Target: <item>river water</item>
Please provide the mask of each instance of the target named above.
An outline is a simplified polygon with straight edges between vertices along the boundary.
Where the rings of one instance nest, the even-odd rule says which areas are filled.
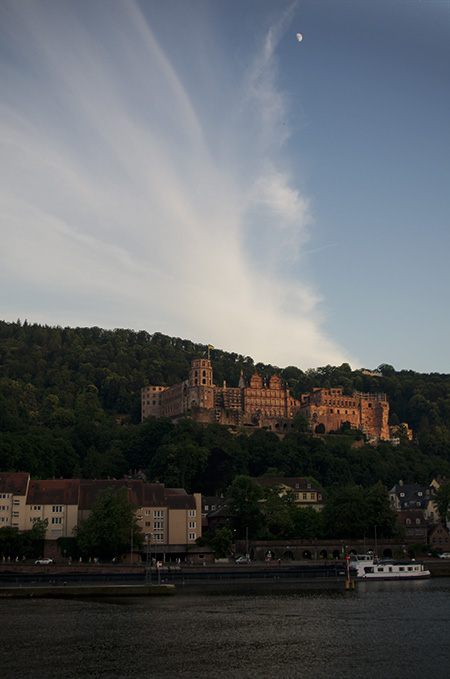
[[[307,676],[316,679],[384,679],[392,676],[401,679],[422,679],[426,677],[450,677],[450,579],[432,579],[418,582],[358,583],[355,592],[302,588],[293,584],[268,585],[180,586],[174,596],[89,600],[0,600],[0,676],[4,679],[60,679],[140,677],[202,679],[217,677],[265,678],[278,677],[285,679]]]

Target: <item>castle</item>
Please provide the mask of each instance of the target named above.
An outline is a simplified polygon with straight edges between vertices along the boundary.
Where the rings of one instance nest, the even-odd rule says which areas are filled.
[[[312,393],[301,396],[301,402],[293,398],[278,375],[274,375],[267,381],[257,374],[253,375],[247,384],[242,373],[237,387],[216,387],[213,380],[213,370],[209,358],[192,359],[188,380],[171,387],[157,386],[145,386],[141,392],[141,412],[142,420],[149,416],[168,417],[176,420],[189,416],[200,422],[243,426],[264,427],[281,433],[292,427],[293,418],[298,414],[303,415],[311,424],[313,431],[322,423],[325,432],[339,429],[343,423],[348,422],[350,427],[362,430],[370,439],[389,440],[389,429],[388,425],[389,407],[385,394],[364,394],[357,392],[351,395],[344,395],[341,389],[314,389]]]

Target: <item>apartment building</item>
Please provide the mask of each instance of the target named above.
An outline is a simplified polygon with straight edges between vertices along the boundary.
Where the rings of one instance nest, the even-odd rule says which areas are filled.
[[[158,552],[169,554],[178,554],[186,552],[188,548],[193,546],[202,533],[201,512],[201,494],[188,495],[184,489],[165,488],[164,484],[146,482],[136,479],[108,480],[55,479],[47,480],[31,480],[28,473],[0,473],[0,526],[12,526],[21,531],[29,530],[35,521],[48,519],[46,540],[55,540],[61,537],[72,537],[74,529],[80,521],[88,517],[99,492],[112,486],[118,489],[123,486],[127,488],[129,502],[136,507],[136,518],[141,531],[145,535],[149,535],[151,544],[157,545]]]

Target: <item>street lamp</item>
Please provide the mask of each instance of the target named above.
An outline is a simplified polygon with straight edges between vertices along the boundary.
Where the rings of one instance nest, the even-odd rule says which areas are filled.
[[[131,535],[130,546],[131,544],[130,551],[130,565],[134,564],[133,563],[133,532],[134,534],[133,527],[134,529],[133,522],[132,521],[131,528]]]

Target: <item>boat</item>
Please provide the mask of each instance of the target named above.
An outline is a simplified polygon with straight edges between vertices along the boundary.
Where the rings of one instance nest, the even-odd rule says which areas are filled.
[[[371,555],[354,555],[349,558],[349,570],[357,579],[374,580],[387,580],[422,579],[430,577],[430,571],[425,568],[423,564],[414,560],[407,562],[384,558],[378,559]]]

